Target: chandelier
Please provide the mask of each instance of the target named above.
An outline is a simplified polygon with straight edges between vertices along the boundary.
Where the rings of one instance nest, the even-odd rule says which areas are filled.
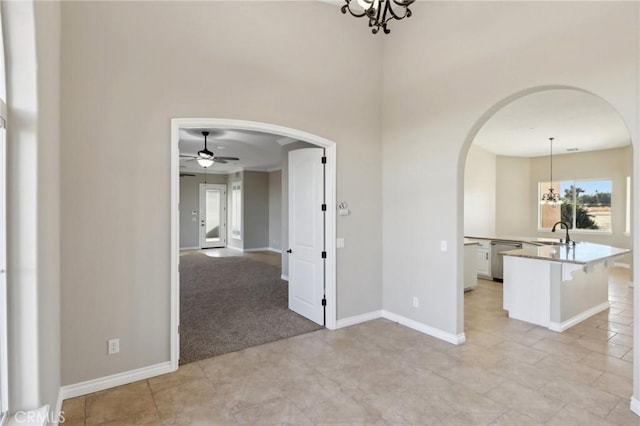
[[[416,0],[345,0],[346,4],[342,6],[341,10],[344,15],[348,11],[352,16],[360,18],[366,16],[369,20],[369,27],[372,27],[372,33],[377,34],[381,28],[386,35],[391,31],[387,28],[387,24],[391,19],[399,20],[410,17],[412,13],[409,7]]]
[[[543,194],[541,198],[541,204],[549,204],[553,207],[557,207],[561,200],[560,194],[555,191],[553,187],[553,142],[554,138],[549,138],[550,142],[550,187],[547,193]]]

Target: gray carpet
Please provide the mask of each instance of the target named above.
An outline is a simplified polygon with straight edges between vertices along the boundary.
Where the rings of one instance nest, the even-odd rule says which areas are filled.
[[[317,330],[322,327],[288,309],[288,283],[280,279],[280,268],[268,264],[243,257],[210,257],[196,251],[180,257],[180,365],[219,355]]]

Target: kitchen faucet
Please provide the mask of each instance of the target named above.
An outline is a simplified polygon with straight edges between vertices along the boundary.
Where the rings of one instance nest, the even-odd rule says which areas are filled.
[[[569,229],[568,225],[565,222],[559,221],[552,226],[551,232],[556,232],[556,226],[560,224],[560,225],[565,227],[566,233],[565,243],[568,244],[572,242],[569,235]],[[575,241],[574,240],[573,245],[575,245]]]

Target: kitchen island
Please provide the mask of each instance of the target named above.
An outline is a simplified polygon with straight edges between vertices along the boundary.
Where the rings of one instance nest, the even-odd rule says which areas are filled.
[[[609,308],[608,293],[608,269],[613,266],[614,258],[627,254],[631,250],[590,243],[579,242],[575,245],[570,244],[530,246],[526,248],[501,252],[504,256],[503,308],[509,312],[509,317],[546,327],[553,331],[561,332],[598,313]]]

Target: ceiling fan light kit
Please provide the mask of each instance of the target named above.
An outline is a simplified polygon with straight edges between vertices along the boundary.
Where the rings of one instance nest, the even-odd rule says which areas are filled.
[[[229,161],[239,161],[239,157],[221,157],[215,156],[213,152],[209,151],[207,147],[207,136],[211,133],[208,131],[203,131],[201,132],[204,137],[204,148],[198,151],[196,155],[191,154],[181,153],[180,156],[182,158],[188,158],[190,159],[185,161],[191,161],[196,160],[200,166],[206,169],[211,166],[215,163],[225,164]]]
[[[341,10],[343,14],[349,13],[356,18],[365,17],[369,18],[369,27],[372,28],[372,33],[377,34],[381,28],[385,34],[389,34],[391,30],[387,28],[388,22],[392,20],[400,20],[405,18],[411,17],[412,13],[409,7],[416,0],[345,0],[345,5],[342,6]]]

